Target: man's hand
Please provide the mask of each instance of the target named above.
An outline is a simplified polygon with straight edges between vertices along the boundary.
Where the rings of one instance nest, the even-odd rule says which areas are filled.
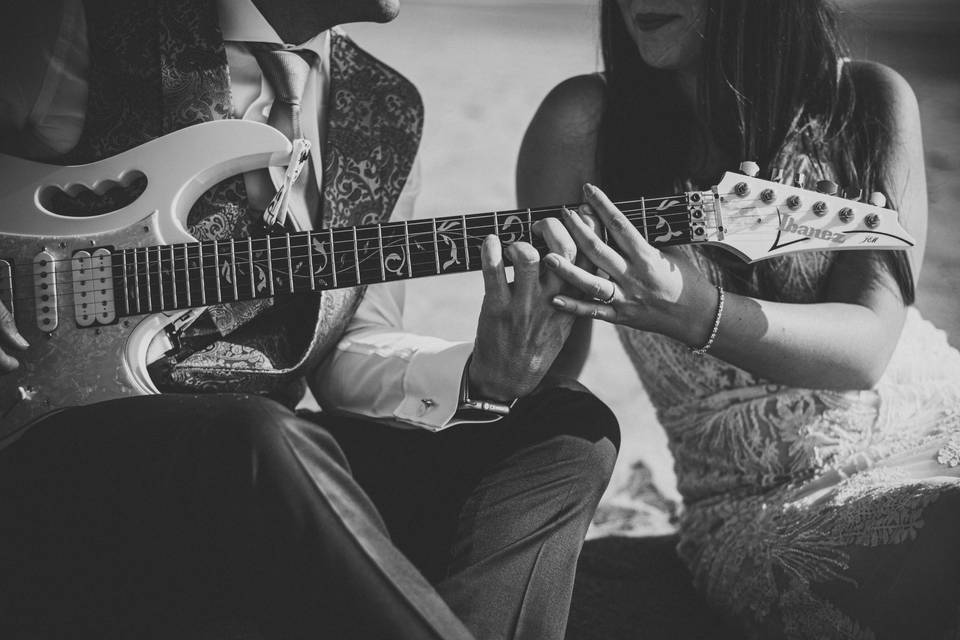
[[[532,392],[547,373],[570,333],[573,318],[552,308],[550,299],[564,288],[564,282],[550,271],[541,269],[539,253],[531,244],[520,242],[512,244],[504,250],[498,238],[492,234],[486,238],[481,251],[485,292],[479,319],[477,337],[468,375],[472,394],[484,399],[505,402]],[[560,221],[552,218],[539,221],[533,225],[533,232],[544,239],[551,251],[573,261],[576,256],[576,245]],[[513,264],[515,277],[512,284],[507,282],[503,257],[505,253]]]
[[[2,302],[0,302],[0,375],[16,370],[19,366],[19,361],[7,352],[11,349],[23,351],[29,347],[29,343],[21,336],[15,324],[13,316]]]

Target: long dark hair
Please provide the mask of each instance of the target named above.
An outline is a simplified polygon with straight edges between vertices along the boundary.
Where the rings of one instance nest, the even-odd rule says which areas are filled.
[[[837,11],[829,0],[708,0],[696,105],[683,98],[675,74],[650,67],[642,59],[627,30],[616,0],[601,0],[601,31],[607,95],[598,148],[600,183],[617,199],[671,193],[680,178],[711,182],[720,176],[706,175],[705,159],[690,155],[709,136],[726,158],[757,161],[761,167],[783,169],[789,177],[799,157],[848,188],[889,193],[887,176],[883,175],[884,155],[892,147],[883,106],[879,101],[857,99],[849,65],[840,64],[847,52],[839,32]],[[912,304],[915,296],[911,271],[904,252],[881,252],[880,257],[897,279],[905,303]],[[640,154],[656,159],[638,172],[635,158]]]

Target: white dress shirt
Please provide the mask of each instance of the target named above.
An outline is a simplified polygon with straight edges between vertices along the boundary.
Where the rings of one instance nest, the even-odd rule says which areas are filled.
[[[370,286],[336,350],[321,366],[311,387],[325,410],[355,414],[371,419],[438,430],[457,423],[451,419],[458,407],[462,372],[474,345],[470,342],[453,342],[403,332],[402,325],[405,287],[403,281]],[[45,13],[48,24],[5,43],[13,53],[0,67],[0,129],[20,131],[24,152],[37,158],[70,151],[81,135],[86,110],[88,55],[83,7],[80,0],[62,0],[62,11]],[[246,43],[265,42],[284,44],[250,0],[217,0],[231,81],[234,116],[265,123],[274,95]],[[316,117],[303,117],[304,135],[311,140],[314,167],[322,167],[324,111],[329,87],[329,32],[324,32],[304,43],[293,43],[318,54],[304,94],[303,113],[316,112]],[[393,212],[392,220],[411,219],[419,184],[419,166],[417,162]],[[251,203],[261,209],[273,194],[261,171],[244,175]],[[315,172],[318,190],[322,188],[320,171]],[[282,169],[272,171],[275,182],[281,177]],[[317,221],[300,221],[304,227]]]

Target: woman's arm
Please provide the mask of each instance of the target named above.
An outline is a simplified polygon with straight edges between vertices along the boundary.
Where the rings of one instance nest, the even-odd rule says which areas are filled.
[[[815,304],[778,303],[727,294],[717,337],[709,353],[774,382],[802,387],[845,389],[868,388],[875,384],[886,367],[902,328],[906,310],[898,285],[884,262],[871,252],[849,252],[839,257],[826,282],[826,302]],[[649,245],[602,193],[587,188],[587,200],[624,250],[622,257],[600,243],[574,215],[566,221],[581,250],[617,283],[617,294],[612,306],[560,297],[563,308],[581,317],[596,314],[599,318],[664,334],[698,348],[710,334],[718,303],[717,290],[678,251],[658,251]],[[867,84],[871,98],[887,105],[885,120],[894,141],[885,170],[903,222],[919,242],[912,257],[915,275],[922,257],[926,220],[926,199],[918,108],[911,89],[899,75],[877,64],[858,68],[860,85]],[[551,257],[545,261],[584,292],[596,291],[597,282],[591,275],[562,260]]]
[[[594,74],[574,77],[566,80],[553,89],[543,101],[526,131],[519,153],[516,175],[518,206],[522,208],[581,202],[582,198],[580,186],[586,182],[596,181],[596,137],[602,113],[604,89],[602,76]],[[584,366],[591,337],[591,323],[583,319],[575,324],[563,349],[557,357],[548,376],[547,384],[558,378],[576,378]]]

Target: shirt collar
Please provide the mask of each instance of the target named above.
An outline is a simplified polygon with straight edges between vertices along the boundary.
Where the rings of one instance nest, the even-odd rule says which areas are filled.
[[[292,48],[291,43],[284,43],[274,29],[255,6],[251,0],[217,0],[217,7],[222,35],[224,41],[241,42],[261,42],[282,45]],[[329,31],[324,31],[303,43],[293,43],[297,49],[306,49],[312,51],[322,58],[326,53]]]

